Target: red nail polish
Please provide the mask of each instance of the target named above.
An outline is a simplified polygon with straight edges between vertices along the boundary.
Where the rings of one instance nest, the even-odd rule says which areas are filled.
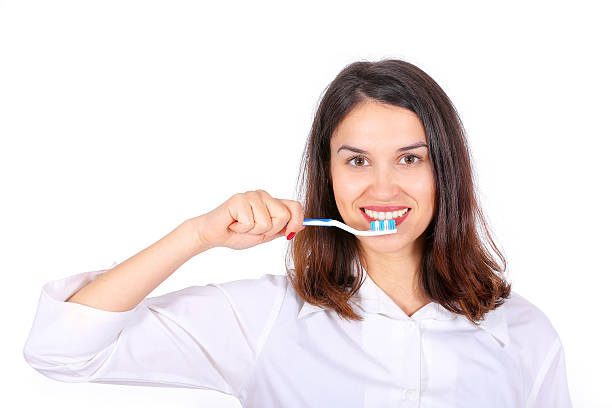
[[[288,241],[289,240],[292,239],[294,237],[295,233],[296,232],[293,232],[291,233],[286,237]]]

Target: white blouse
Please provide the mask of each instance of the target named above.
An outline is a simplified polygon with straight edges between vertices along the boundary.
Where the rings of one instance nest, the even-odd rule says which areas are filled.
[[[425,408],[474,407],[571,407],[563,349],[560,338],[546,316],[532,304],[514,292],[504,305],[490,312],[479,326],[433,302],[428,304],[409,317],[364,273],[367,279],[353,299],[357,310],[366,318],[361,322],[343,320],[334,313],[306,303],[296,294],[285,275],[264,274],[261,278],[189,287],[160,296],[147,298],[130,311],[112,313],[64,300],[107,270],[87,272],[49,282],[43,286],[34,322],[23,351],[27,363],[46,376],[63,382],[87,382],[212,389],[236,396],[244,407],[417,407]]]

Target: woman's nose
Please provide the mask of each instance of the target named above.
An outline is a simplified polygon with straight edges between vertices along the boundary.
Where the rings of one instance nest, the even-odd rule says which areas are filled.
[[[392,170],[379,169],[373,173],[375,173],[373,178],[371,187],[373,194],[373,196],[382,201],[391,199],[397,195],[399,191],[399,184],[396,176]]]

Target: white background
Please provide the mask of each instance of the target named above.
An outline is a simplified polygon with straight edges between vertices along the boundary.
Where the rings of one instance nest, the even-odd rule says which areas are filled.
[[[438,81],[457,107],[466,128],[477,171],[480,198],[496,238],[508,258],[512,287],[546,313],[560,335],[566,352],[569,385],[575,407],[612,407],[609,385],[612,356],[608,345],[611,239],[610,149],[611,30],[605,6],[592,2],[516,2],[309,1],[297,6],[260,2],[132,1],[20,1],[0,1],[0,134],[2,305],[3,314],[0,404],[5,406],[94,407],[240,406],[235,398],[211,391],[97,384],[69,384],[51,380],[27,366],[22,354],[43,283],[81,272],[111,267],[153,243],[187,219],[212,210],[234,193],[261,188],[277,197],[294,199],[299,161],[320,95],[339,71],[352,61],[396,57],[414,63]],[[219,247],[191,259],[150,295],[155,296],[187,286],[284,273],[285,238],[240,252]]]

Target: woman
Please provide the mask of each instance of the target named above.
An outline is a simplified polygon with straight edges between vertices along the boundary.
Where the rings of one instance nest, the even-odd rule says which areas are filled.
[[[302,202],[274,198],[262,190],[236,194],[211,212],[188,220],[153,245],[111,269],[87,272],[45,284],[34,323],[24,350],[26,361],[41,373],[58,380],[213,389],[236,396],[245,407],[570,407],[563,350],[559,337],[544,314],[512,290],[503,277],[506,262],[492,240],[475,196],[469,153],[459,117],[443,90],[421,69],[401,60],[355,63],[344,68],[326,90],[316,114],[302,162]],[[191,287],[151,299],[145,297],[189,258],[215,247],[244,249],[284,236],[292,240],[288,254],[287,275],[266,274],[260,278]],[[369,237],[355,236],[337,228],[303,226],[303,218],[336,218],[357,229],[367,230],[372,219],[395,218],[398,226],[397,234]]]

